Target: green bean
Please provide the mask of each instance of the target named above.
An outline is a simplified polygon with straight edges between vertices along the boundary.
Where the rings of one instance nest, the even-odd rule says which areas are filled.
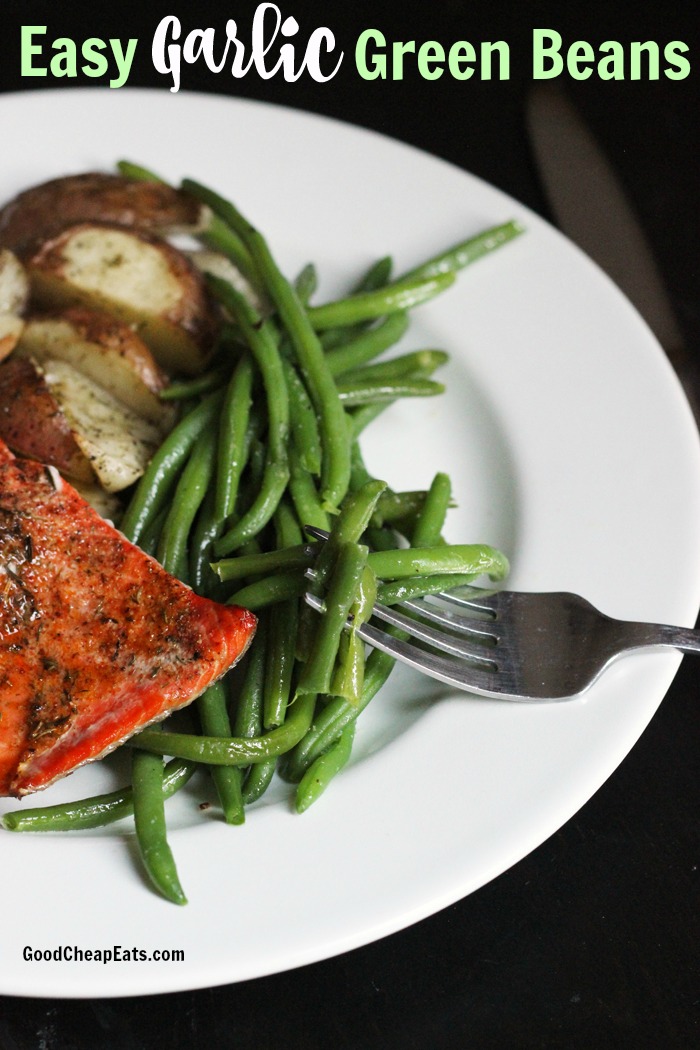
[[[139,483],[121,522],[120,528],[124,535],[134,543],[138,543],[141,535],[147,526],[163,507],[175,485],[178,473],[189,457],[192,448],[202,432],[212,425],[219,412],[223,396],[222,391],[210,395],[187,415],[180,422],[168,436],[155,454]]]
[[[390,280],[393,263],[391,256],[385,256],[374,262],[350,290],[351,295],[372,291],[386,285]],[[328,329],[323,332],[320,337],[321,344],[326,351],[342,346],[356,338],[366,326],[367,321],[356,325]]]
[[[232,552],[258,533],[273,515],[286,488],[289,477],[287,441],[289,430],[289,405],[282,363],[271,324],[262,319],[244,297],[225,281],[211,277],[209,283],[225,306],[234,314],[245,336],[262,376],[268,414],[267,449],[265,472],[258,495],[243,517],[219,538],[214,545],[215,552],[221,556]]]
[[[326,753],[320,756],[311,764],[302,777],[297,788],[295,799],[295,808],[298,813],[302,813],[319,798],[326,789],[333,778],[342,770],[349,760],[355,735],[356,724],[353,720],[345,727],[338,738]]]
[[[340,547],[347,543],[357,543],[370,522],[378,501],[386,488],[386,482],[372,479],[359,489],[346,497],[335,519],[328,539],[321,548],[314,567],[315,573],[313,584],[315,593],[322,593],[316,587],[323,589]]]
[[[408,328],[409,320],[407,311],[398,311],[382,319],[378,324],[347,342],[327,351],[326,358],[331,373],[336,377],[353,368],[361,366],[373,360],[400,340]]]
[[[364,405],[347,412],[347,416],[351,440],[355,442],[364,429],[380,415],[392,402],[388,400]]]
[[[243,356],[237,365],[227,387],[219,423],[219,436],[215,494],[215,515],[222,524],[228,521],[234,512],[240,479],[248,458],[250,443],[249,423],[252,398],[253,366],[249,356]]]
[[[297,449],[292,447],[289,453],[290,469],[289,492],[299,520],[305,525],[312,525],[327,531],[331,525],[329,515],[323,504],[311,474],[303,467]]]
[[[380,258],[370,265],[370,266],[356,283],[353,289],[353,293],[358,293],[375,290],[386,285],[390,279],[393,266],[393,259],[389,254]]]
[[[259,762],[251,766],[248,772],[243,789],[243,802],[247,806],[258,800],[265,793],[273,778],[277,764],[277,758],[274,757],[265,761]]]
[[[377,601],[385,605],[391,605],[411,599],[439,593],[445,591],[455,591],[464,586],[471,585],[476,578],[475,573],[461,573],[442,574],[439,573],[412,577],[378,584]]]
[[[299,300],[306,306],[317,288],[318,282],[318,276],[316,268],[312,262],[304,266],[298,275],[294,282],[294,287]]]
[[[313,563],[317,550],[317,545],[309,544],[299,544],[292,547],[279,548],[262,553],[225,559],[212,563],[212,567],[223,582],[230,582],[245,579],[249,577],[269,574],[292,569],[305,569]]]
[[[215,513],[215,494],[214,487],[210,487],[206,494],[203,502],[193,526],[189,542],[189,582],[195,592],[211,597],[220,589],[220,582],[210,567],[211,547],[220,530],[220,522]]]
[[[231,737],[231,727],[227,707],[227,698],[224,683],[220,680],[212,685],[196,700],[202,730],[205,735],[223,737]],[[244,823],[244,805],[242,795],[242,780],[240,770],[235,767],[213,766],[210,772],[221,804],[225,822],[236,825]]]
[[[311,400],[302,381],[291,362],[283,360],[283,367],[288,390],[292,438],[300,467],[308,473],[319,475],[321,471],[322,453],[318,424]]]
[[[446,273],[454,273],[501,246],[522,233],[524,229],[518,221],[512,220],[503,224],[493,227],[470,238],[435,256],[404,274],[401,279],[422,279]]]
[[[199,437],[176,488],[174,499],[162,529],[156,552],[156,556],[166,570],[186,583],[188,582],[188,541],[191,528],[214,474],[216,447],[216,433],[204,431]]]
[[[446,573],[472,574],[476,575],[487,574],[493,579],[501,579],[508,572],[508,561],[502,553],[493,547],[483,544],[467,544],[463,545],[438,546],[429,548],[411,548],[392,551],[372,552],[369,557],[369,564],[381,580],[398,579],[423,574]]]
[[[303,571],[296,570],[272,575],[241,588],[227,599],[227,604],[236,604],[255,612],[280,602],[303,595],[309,583]]]
[[[213,369],[200,375],[193,379],[174,382],[159,392],[159,400],[166,401],[182,400],[211,392],[219,389],[228,378],[231,371],[230,366],[225,365]]]
[[[425,349],[401,355],[385,361],[350,369],[343,374],[342,379],[338,384],[340,389],[341,383],[356,383],[367,380],[372,381],[401,379],[407,377],[429,377],[438,368],[445,364],[450,359],[445,351]]]
[[[370,403],[383,402],[393,402],[399,398],[412,397],[427,397],[434,396],[444,393],[445,385],[432,380],[418,377],[399,380],[374,382],[370,381],[356,382],[344,379],[338,382],[338,394],[344,407],[353,407]]]
[[[127,742],[127,746],[136,747],[155,754],[167,754],[205,764],[244,766],[267,760],[291,750],[307,732],[312,722],[316,701],[316,695],[304,693],[295,700],[285,721],[281,726],[261,735],[249,738],[237,737],[226,739],[182,733],[166,732],[160,734],[151,729],[144,730],[138,736]]]
[[[285,779],[297,782],[312,762],[331,747],[345,727],[356,719],[368,705],[388,678],[395,663],[394,659],[380,650],[372,650],[366,662],[363,689],[359,705],[354,705],[341,698],[334,698],[316,715],[313,724],[296,745],[284,758],[281,771]],[[393,628],[387,628],[387,633],[399,635]]]
[[[132,756],[132,794],[135,826],[138,845],[144,867],[153,884],[164,897],[174,903],[184,905],[187,901],[179,880],[173,856],[167,838],[164,810],[163,783],[163,757],[134,749]],[[159,727],[149,730],[155,737],[164,736]]]
[[[423,490],[411,490],[398,492],[388,489],[383,492],[378,501],[370,523],[375,527],[380,527],[386,524],[402,525],[407,522],[413,523],[424,507],[427,493]]]
[[[124,787],[110,792],[75,801],[11,812],[2,817],[2,826],[9,831],[23,832],[27,831],[46,832],[94,829],[133,815],[133,795],[131,787]],[[197,768],[196,764],[182,759],[172,759],[165,768],[162,785],[164,799],[169,798],[188,782]]]
[[[298,600],[294,598],[274,605],[269,614],[269,637],[266,655],[265,678],[265,691],[263,709],[263,726],[268,729],[281,725],[285,717],[291,694],[291,688],[294,666],[298,616]],[[302,538],[301,530],[290,508],[283,501],[278,509],[275,519],[276,541],[279,550],[292,550],[298,547]]]
[[[365,657],[364,643],[358,632],[358,628],[370,619],[376,601],[377,589],[377,578],[369,567],[365,566],[360,581],[356,597],[349,610],[350,627],[345,629],[340,636],[335,672],[330,691],[335,696],[341,696],[356,706],[360,702],[364,677]]]
[[[171,508],[166,504],[148,523],[142,532],[139,538],[139,547],[146,553],[154,557],[164,522]]]
[[[444,473],[437,473],[434,478],[418,515],[411,539],[411,546],[416,547],[431,547],[440,544],[447,513],[451,500],[451,481],[448,475]]]
[[[265,682],[265,654],[267,646],[267,619],[262,615],[258,621],[255,642],[248,651],[244,676],[236,702],[233,729],[235,736],[247,738],[255,737],[261,732]]]
[[[251,253],[259,272],[263,275],[268,293],[275,304],[292,344],[318,415],[324,453],[322,468],[322,498],[328,509],[337,507],[346,493],[349,476],[349,446],[342,407],[320,343],[307,314],[293,289],[278,268],[263,237],[238,211],[234,206],[192,180],[184,180],[183,187],[205,202],[239,234]]]
[[[340,547],[329,581],[325,601],[324,615],[320,619],[297,686],[296,695],[304,693],[325,694],[331,692],[331,682],[338,652],[339,643],[350,609],[356,601],[364,569],[367,563],[368,547],[355,543],[347,543]]]
[[[445,272],[426,278],[401,280],[371,292],[366,292],[321,305],[308,308],[307,313],[310,323],[316,331],[346,325],[352,325],[361,321],[370,320],[399,311],[410,309],[431,299],[454,283],[455,278],[453,273]]]

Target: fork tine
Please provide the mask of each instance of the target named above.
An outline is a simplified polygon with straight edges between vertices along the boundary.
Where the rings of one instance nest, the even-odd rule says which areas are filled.
[[[470,659],[486,667],[495,668],[495,661],[493,651],[479,644],[471,645],[464,640],[433,629],[388,607],[377,604],[373,609],[373,615],[442,651],[464,659]],[[356,627],[360,637],[375,645],[369,638],[369,634],[382,643],[376,647],[389,651],[386,646],[399,640],[368,624],[363,624]],[[424,659],[433,656],[428,651],[411,645],[412,666],[422,666]],[[322,599],[310,593],[305,593],[305,602],[317,611],[324,612],[324,604]],[[347,626],[351,625],[352,621],[348,619]]]
[[[441,600],[457,606],[488,614],[493,617],[497,614],[504,592],[500,591],[479,590],[478,588],[473,588],[473,593],[464,593],[464,588],[460,593],[448,591],[442,592],[434,596]]]
[[[451,630],[468,634],[475,638],[498,640],[503,634],[502,625],[494,618],[480,619],[473,615],[463,616],[458,615],[433,602],[420,598],[406,600],[400,603],[402,608],[406,608],[416,613],[421,617]],[[446,594],[440,593],[431,597],[446,599]],[[482,610],[469,606],[470,611],[478,612]]]
[[[444,652],[476,661],[482,664],[494,665],[493,652],[477,640],[475,644],[470,643],[465,637],[449,634],[443,630],[439,631],[409,616],[404,615],[397,610],[377,603],[373,608],[373,615],[385,622],[406,631],[410,635]],[[486,640],[488,636],[483,633],[473,636]]]
[[[400,638],[396,638],[366,622],[358,627],[358,635],[370,645],[393,656],[414,669],[462,690],[466,689],[485,696],[496,697],[507,692],[506,686],[493,665],[490,670],[480,668],[467,664],[461,659],[439,655],[413,645]]]

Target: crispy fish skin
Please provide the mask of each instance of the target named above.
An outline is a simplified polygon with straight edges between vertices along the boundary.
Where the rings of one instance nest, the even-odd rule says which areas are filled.
[[[57,472],[31,460],[16,459],[0,441],[0,795],[20,796],[41,789],[81,764],[101,757],[146,725],[193,700],[240,659],[254,635],[256,617],[240,607],[222,605],[196,595],[101,519]]]

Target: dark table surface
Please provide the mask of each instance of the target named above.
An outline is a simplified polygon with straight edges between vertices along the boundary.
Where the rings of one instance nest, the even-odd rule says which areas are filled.
[[[75,1001],[0,998],[0,1050],[179,1047],[296,1048],[485,1048],[691,1047],[697,1045],[700,986],[698,900],[698,753],[700,741],[699,665],[686,659],[652,724],[615,774],[571,821],[528,857],[473,895],[409,929],[335,959],[239,985],[142,999]],[[349,54],[361,29],[376,25],[391,39],[508,40],[513,58],[509,81],[427,82],[409,74],[402,82],[363,82],[349,61],[330,84],[238,81],[191,67],[182,87],[263,99],[331,115],[393,135],[465,167],[547,216],[524,132],[523,104],[531,79],[528,58],[533,27],[555,27],[566,40],[684,40],[690,47],[691,65],[697,58],[696,16],[689,4],[638,4],[634,15],[605,3],[505,5],[449,0],[417,10],[392,2],[315,5],[301,0],[280,7],[305,26],[328,25]],[[654,247],[691,354],[700,354],[698,184],[698,70],[682,81],[564,81],[618,170]],[[128,4],[103,12],[88,3],[57,5],[4,3],[0,11],[0,91],[20,91],[18,25],[47,24],[53,36],[136,36],[144,42],[129,85],[166,87],[150,66],[148,44],[162,14],[178,13],[185,26],[222,26],[228,16],[245,25],[256,5],[203,2],[195,15],[185,5],[151,6],[135,15]]]

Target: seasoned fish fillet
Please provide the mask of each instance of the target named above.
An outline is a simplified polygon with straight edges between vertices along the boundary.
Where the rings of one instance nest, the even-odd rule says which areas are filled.
[[[44,787],[81,764],[102,756],[147,724],[192,701],[239,659],[253,637],[256,620],[252,613],[238,607],[221,605],[194,594],[100,518],[73,488],[53,470],[30,460],[16,459],[0,441],[0,795],[20,796]]]

